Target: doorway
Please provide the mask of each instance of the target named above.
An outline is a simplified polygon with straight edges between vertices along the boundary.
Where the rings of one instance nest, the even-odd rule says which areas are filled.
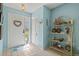
[[[32,43],[36,45],[41,48],[43,48],[43,22],[39,19],[35,17],[33,17],[32,20]]]

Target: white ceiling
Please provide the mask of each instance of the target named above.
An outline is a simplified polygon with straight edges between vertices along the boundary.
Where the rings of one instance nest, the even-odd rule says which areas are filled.
[[[30,13],[34,11],[38,8],[44,5],[45,5],[50,9],[54,8],[62,4],[63,3],[25,3],[25,7],[27,12],[31,12]],[[3,5],[13,8],[19,10],[21,10],[21,4],[23,3],[4,3]]]
[[[57,7],[63,4],[64,3],[50,3],[45,5],[50,9],[56,8]]]

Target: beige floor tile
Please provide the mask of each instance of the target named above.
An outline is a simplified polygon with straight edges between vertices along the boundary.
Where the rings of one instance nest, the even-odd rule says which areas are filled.
[[[10,49],[7,50],[7,52],[4,52],[4,56],[60,56],[60,55],[53,51],[51,52],[52,51],[48,49],[46,50],[41,49],[33,44],[29,44],[29,46],[25,46],[24,48],[24,46],[19,48],[17,48],[17,51],[13,51]]]

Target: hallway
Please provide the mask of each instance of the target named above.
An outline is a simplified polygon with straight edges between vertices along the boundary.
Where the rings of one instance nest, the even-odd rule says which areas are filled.
[[[0,37],[1,35],[0,42],[0,56],[72,56],[79,55],[79,44],[78,46],[79,40],[79,26],[78,28],[79,22],[78,24],[79,18],[79,14],[78,12],[79,8],[79,4],[63,3],[52,3],[48,4],[42,3],[11,3],[5,4],[7,3],[1,3],[0,20],[0,34],[1,32]],[[23,8],[25,9],[22,9]]]

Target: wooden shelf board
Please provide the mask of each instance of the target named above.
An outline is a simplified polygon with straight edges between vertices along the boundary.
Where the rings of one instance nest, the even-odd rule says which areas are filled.
[[[49,41],[54,42],[61,42],[58,40],[49,39]]]
[[[64,34],[64,32],[58,33],[49,32],[51,33],[49,34]]]
[[[63,24],[61,25],[53,25],[56,26],[69,26],[73,24]]]
[[[60,27],[65,25],[53,25],[55,26],[59,26]]]
[[[59,48],[55,46],[50,46],[52,47],[48,47],[50,48],[60,52],[65,54],[68,55],[72,55],[71,52],[67,52],[64,48]]]

